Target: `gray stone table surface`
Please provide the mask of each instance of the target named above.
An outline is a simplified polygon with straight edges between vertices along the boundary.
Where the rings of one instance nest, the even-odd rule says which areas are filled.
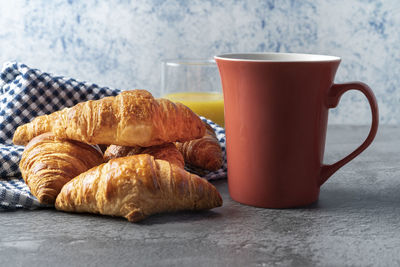
[[[239,204],[230,199],[226,181],[219,181],[214,183],[222,194],[224,206],[207,212],[184,212],[173,214],[155,215],[138,224],[129,223],[124,219],[85,214],[69,214],[49,209],[45,210],[0,212],[0,266],[7,266],[156,266],[182,265],[187,266],[269,266],[273,265],[294,266],[370,266],[400,266],[400,128],[393,126],[381,126],[375,141],[364,153],[337,172],[322,186],[319,202],[305,208],[276,210],[256,208]],[[367,134],[368,128],[361,126],[330,126],[328,132],[325,161],[331,163],[353,150]]]

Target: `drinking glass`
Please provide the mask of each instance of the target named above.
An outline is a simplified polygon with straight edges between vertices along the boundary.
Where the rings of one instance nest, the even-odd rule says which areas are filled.
[[[203,116],[224,127],[224,105],[221,84],[217,66],[213,59],[174,59],[172,60],[166,60],[162,61],[161,81],[161,96],[175,102],[179,102],[187,106],[198,115]]]

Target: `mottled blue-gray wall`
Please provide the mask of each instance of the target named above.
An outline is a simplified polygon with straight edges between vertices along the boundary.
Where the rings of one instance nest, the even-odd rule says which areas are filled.
[[[368,1],[344,0],[317,1],[313,0],[249,1],[175,1],[171,0],[133,1],[64,1],[56,0],[0,1],[0,61],[16,60],[46,71],[108,86],[126,89],[131,88],[145,88],[156,94],[160,84],[160,60],[167,58],[203,58],[226,52],[257,52],[268,51],[330,54],[342,57],[342,63],[337,75],[337,82],[360,80],[369,84],[375,92],[379,102],[382,123],[400,124],[400,0],[372,0]],[[370,110],[361,94],[352,92],[343,96],[340,108],[330,112],[330,123],[352,123],[367,124],[370,120]]]

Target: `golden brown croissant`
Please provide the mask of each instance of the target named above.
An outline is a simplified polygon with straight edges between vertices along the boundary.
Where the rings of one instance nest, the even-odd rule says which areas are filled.
[[[154,99],[150,93],[144,90],[124,91],[115,97],[106,97],[99,100],[83,102],[72,107],[61,110],[51,114],[37,117],[31,122],[17,128],[13,138],[14,144],[24,145],[35,136],[45,132],[53,132],[59,139],[71,139],[90,144],[112,144],[128,146],[140,146],[144,147],[177,141],[185,141],[202,137],[205,132],[205,128],[200,118],[184,105],[164,99]]]
[[[165,160],[182,168],[184,168],[184,159],[182,154],[181,154],[173,143],[169,143],[157,146],[145,147],[132,147],[113,145],[109,146],[104,153],[104,157],[105,161],[109,161],[110,159],[141,154],[148,154],[152,156],[157,159]]]
[[[113,159],[106,163],[102,164],[83,173],[73,179],[63,187],[56,200],[55,207],[59,210],[70,212],[82,212],[99,213],[104,215],[121,216],[132,222],[136,222],[156,213],[184,210],[201,210],[214,208],[222,205],[222,198],[214,186],[205,180],[163,160],[156,160],[148,154],[138,155]]]
[[[176,142],[175,144],[179,151],[183,154],[184,160],[188,164],[208,170],[213,171],[218,170],[221,166],[223,162],[222,151],[221,147],[214,131],[210,125],[204,122],[206,129],[206,134],[202,138],[185,142],[184,143]]]
[[[83,172],[93,167],[103,163],[102,154],[94,148],[86,144],[75,141],[61,141],[56,139],[52,133],[45,133],[32,139],[25,148],[20,163],[20,168],[22,176],[29,188],[32,194],[38,199],[40,203],[49,204],[54,204],[56,198],[61,189],[69,180]]]

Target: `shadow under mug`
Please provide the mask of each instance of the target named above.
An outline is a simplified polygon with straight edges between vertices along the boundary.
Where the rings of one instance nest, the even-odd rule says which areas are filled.
[[[287,208],[304,206],[313,203],[318,199],[320,186],[335,172],[358,155],[370,145],[376,134],[378,126],[378,106],[373,92],[365,83],[357,82],[334,84],[334,78],[341,59],[333,56],[283,53],[250,53],[246,54],[226,54],[215,57],[219,70],[223,89],[225,108],[225,124],[227,147],[228,175],[228,187],[232,199],[244,204],[268,208]],[[366,139],[357,149],[341,160],[331,165],[323,165],[323,158],[329,109],[336,107],[343,93],[353,89],[361,91],[368,99],[372,112],[372,126]]]

